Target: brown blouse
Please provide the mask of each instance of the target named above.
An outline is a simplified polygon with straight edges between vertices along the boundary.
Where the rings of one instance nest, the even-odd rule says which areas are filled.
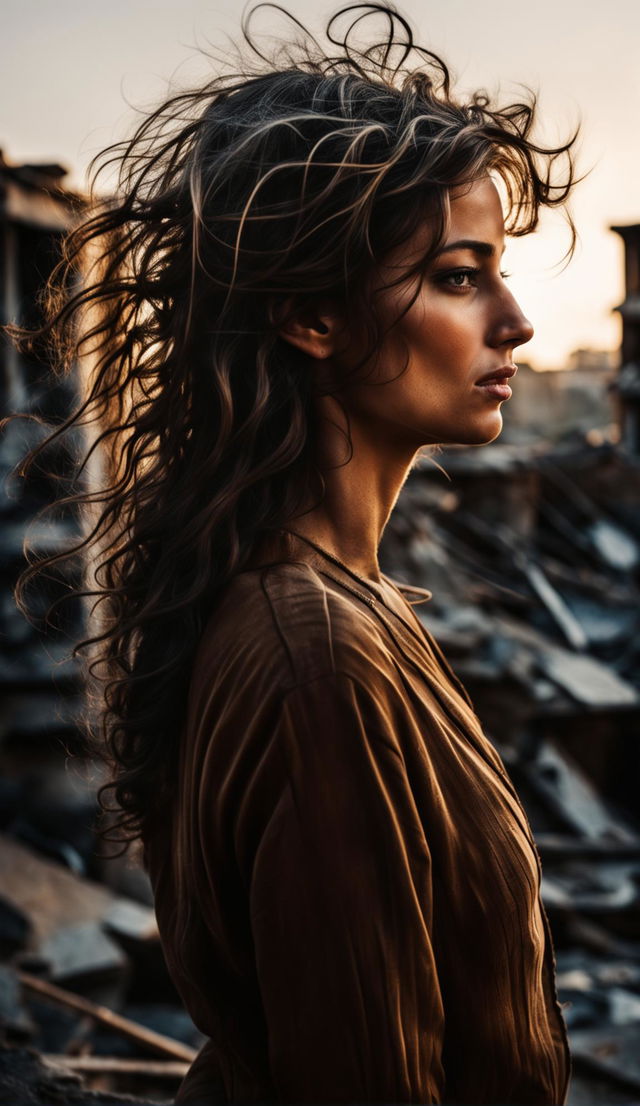
[[[203,635],[193,671],[173,806],[145,840],[145,856],[154,889],[158,922],[169,971],[194,1022],[210,1038],[182,1083],[178,1103],[565,1103],[569,1078],[569,1054],[565,1027],[555,991],[553,949],[540,897],[540,863],[525,814],[499,756],[482,731],[467,694],[407,601],[411,591],[385,577],[381,585],[365,585],[301,541],[288,540],[286,558],[240,573],[227,587]]]

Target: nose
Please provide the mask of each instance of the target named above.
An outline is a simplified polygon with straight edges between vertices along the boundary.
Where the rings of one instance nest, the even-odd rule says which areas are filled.
[[[504,288],[504,293],[500,300],[491,328],[490,344],[495,347],[508,346],[515,347],[530,341],[534,334],[534,327],[524,314],[514,297],[508,290]]]

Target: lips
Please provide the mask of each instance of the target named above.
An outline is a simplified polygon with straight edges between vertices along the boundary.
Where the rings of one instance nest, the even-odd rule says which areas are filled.
[[[509,378],[513,376],[517,370],[516,365],[507,365],[487,374],[474,383],[482,389],[486,395],[499,400],[508,400],[512,394],[511,388],[507,382]]]
[[[487,374],[475,382],[478,386],[492,383],[503,384],[516,373],[517,368],[514,364],[504,366]]]

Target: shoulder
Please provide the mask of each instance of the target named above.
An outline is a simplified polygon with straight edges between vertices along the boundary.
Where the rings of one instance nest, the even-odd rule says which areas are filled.
[[[358,680],[371,678],[374,671],[389,666],[389,656],[383,628],[364,602],[304,561],[273,564],[238,574],[225,589],[204,632],[199,655],[211,662],[216,658],[226,671],[260,673],[282,691],[331,674],[342,674]]]

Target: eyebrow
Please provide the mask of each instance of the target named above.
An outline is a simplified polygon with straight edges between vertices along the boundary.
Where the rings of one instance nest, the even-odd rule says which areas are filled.
[[[473,250],[474,253],[480,253],[482,258],[492,258],[496,248],[489,242],[480,242],[473,238],[462,238],[457,242],[448,242],[447,246],[443,246],[439,253],[449,253],[453,250]]]
[[[470,250],[481,256],[490,257],[495,254],[495,247],[490,243],[483,241],[468,239],[463,239],[445,245],[437,252],[440,254],[457,250],[462,249]]]

